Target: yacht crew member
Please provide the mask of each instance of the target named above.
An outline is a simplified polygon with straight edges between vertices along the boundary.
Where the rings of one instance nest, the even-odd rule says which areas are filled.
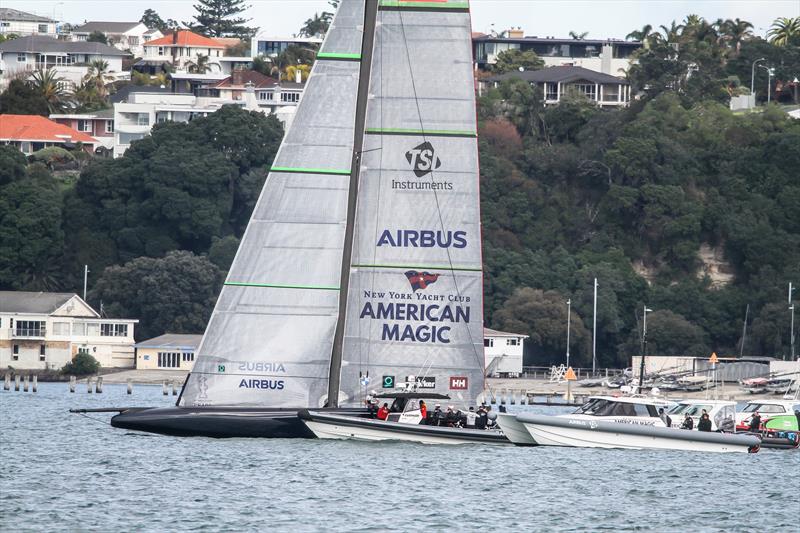
[[[486,429],[488,421],[488,415],[483,405],[477,411],[476,425],[476,429]]]
[[[367,396],[367,400],[366,401],[368,413],[370,418],[376,418],[378,410],[377,404],[377,400],[372,398],[371,396]]]
[[[384,403],[382,407],[378,410],[377,414],[377,418],[386,421],[390,412],[389,408],[388,403]]]
[[[671,427],[671,419],[666,413],[664,409],[665,408],[659,408],[658,412],[659,416],[666,426],[667,427]]]
[[[441,409],[441,405],[436,403],[432,417],[433,425],[439,426],[443,425],[443,422],[445,418],[445,414]]]
[[[425,400],[420,400],[419,403],[419,408],[420,414],[422,418],[424,424],[427,418],[427,407],[424,401]]]
[[[476,423],[477,415],[474,410],[474,407],[470,406],[467,414],[466,415],[466,427],[469,428],[474,429]]]
[[[692,418],[687,412],[683,421],[680,427],[681,429],[685,429],[692,430],[694,426],[694,423]]]
[[[698,423],[698,431],[708,432],[712,431],[712,425],[708,413],[703,413]]]
[[[751,419],[749,428],[751,432],[755,433],[759,433],[761,424],[761,418],[760,414],[756,411]]]

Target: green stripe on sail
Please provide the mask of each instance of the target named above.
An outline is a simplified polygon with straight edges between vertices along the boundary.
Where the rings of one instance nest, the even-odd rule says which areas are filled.
[[[365,264],[353,264],[352,267],[365,268],[403,269],[424,270],[438,270],[457,271],[478,272],[482,272],[481,268],[456,267],[434,266],[406,265],[387,265]]]
[[[369,134],[408,135],[441,136],[464,137],[477,137],[476,132],[471,131],[449,130],[429,130],[415,129],[393,128],[366,128],[365,133]]]
[[[310,174],[321,174],[344,175],[350,175],[350,170],[338,169],[305,168],[299,167],[278,167],[274,166],[269,170],[272,172],[303,173]]]
[[[223,285],[230,286],[252,287],[267,288],[297,289],[322,290],[340,291],[340,287],[330,286],[297,285],[275,284],[258,283],[238,282],[234,282],[226,281]]]
[[[361,59],[361,53],[349,53],[319,52],[316,57],[318,59],[336,59],[357,60]]]
[[[469,9],[469,2],[465,0],[449,0],[445,1],[417,0],[380,0],[380,7],[388,7],[418,9]]]

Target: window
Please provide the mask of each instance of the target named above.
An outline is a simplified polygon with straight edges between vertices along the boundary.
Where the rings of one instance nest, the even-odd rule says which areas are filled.
[[[484,340],[484,346],[487,347],[493,347],[494,343],[494,339],[486,338]]]
[[[273,100],[273,92],[262,91],[258,93],[258,99],[263,100],[269,100],[269,101]]]
[[[545,100],[558,100],[558,84],[553,82],[545,83]]]
[[[46,357],[46,345],[41,343],[39,353],[39,357],[40,361],[45,361]]]
[[[100,333],[100,327],[99,323],[87,323],[87,336],[98,336]]]
[[[641,404],[633,404],[635,415],[636,416],[644,417],[648,417],[651,415],[650,414],[647,408],[648,406]]]
[[[15,335],[25,337],[40,337],[45,335],[46,330],[44,321],[27,321],[17,320]]]
[[[129,36],[128,38],[128,42],[129,46],[138,46],[139,42],[139,40],[138,36]]]
[[[147,113],[138,113],[137,116],[137,125],[140,126],[149,126],[150,122],[149,114]]]
[[[27,61],[27,57],[25,53],[18,53],[17,56],[17,62],[23,63]]]
[[[182,358],[183,362],[190,362],[194,361],[194,352],[185,352],[181,355],[183,356]]]
[[[298,93],[290,93],[284,92],[282,93],[281,94],[281,101],[284,102],[298,102],[300,98],[300,94]]]
[[[180,353],[176,352],[158,352],[158,367],[163,368],[178,368],[180,360]]]
[[[596,85],[591,83],[577,83],[573,85],[574,89],[579,92],[585,95],[592,100],[596,100]]]
[[[114,131],[114,121],[112,120],[106,120],[105,123],[105,132],[108,133],[113,133]]]
[[[88,347],[79,347],[78,349],[78,353],[81,354],[89,354],[90,352]]]
[[[18,355],[19,353],[19,346],[18,344],[14,344],[13,347],[13,352],[11,352],[15,355]]]
[[[61,336],[69,336],[70,328],[70,324],[67,322],[55,322],[53,325],[53,334]]]
[[[100,325],[100,336],[106,336],[123,337],[127,336],[127,324],[113,324],[105,323]]]
[[[86,324],[82,322],[75,322],[72,326],[72,334],[75,336],[85,336],[86,334]]]
[[[91,132],[92,130],[91,125],[91,121],[89,120],[79,119],[77,122],[77,130],[81,132]]]
[[[159,56],[163,56],[164,54],[164,47],[160,46],[158,48],[158,54]]]
[[[38,27],[38,32],[41,33],[48,33],[48,25],[46,24],[39,24]]]
[[[519,339],[515,338],[511,338],[513,339],[507,339],[507,345],[510,346],[518,346],[519,344]]]

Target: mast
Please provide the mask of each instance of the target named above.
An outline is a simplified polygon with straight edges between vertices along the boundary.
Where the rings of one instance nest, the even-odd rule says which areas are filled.
[[[341,269],[339,300],[339,310],[333,343],[329,377],[328,396],[326,407],[338,407],[338,400],[345,329],[345,320],[348,298],[351,262],[355,225],[361,155],[363,143],[370,78],[378,5],[378,0],[366,0],[364,16],[364,27],[361,52],[355,121],[354,141],[349,186],[347,212]]]

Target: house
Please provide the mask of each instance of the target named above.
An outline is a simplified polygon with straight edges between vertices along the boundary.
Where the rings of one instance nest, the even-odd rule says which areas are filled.
[[[167,333],[160,336],[135,344],[136,354],[136,369],[176,369],[190,372],[193,368],[196,353],[203,335],[195,334],[175,334]]]
[[[104,367],[130,368],[134,366],[134,328],[139,320],[103,318],[80,297],[72,293],[27,292],[20,291],[0,291],[0,368],[59,370],[81,352],[90,354]]]
[[[512,72],[488,78],[488,82],[496,85],[501,81],[514,78],[523,80],[540,88],[544,97],[545,105],[557,105],[566,94],[581,94],[602,107],[623,107],[629,104],[631,96],[630,83],[625,79],[594,71],[581,67],[559,66],[532,71]]]
[[[33,72],[37,70],[54,69],[60,77],[73,86],[79,85],[87,73],[92,62],[96,60],[105,61],[108,65],[108,74],[116,79],[122,79],[130,75],[122,71],[122,59],[129,54],[118,49],[101,43],[91,42],[73,42],[42,36],[23,37],[0,43],[0,71],[5,82],[24,71]]]
[[[227,45],[223,42],[194,33],[188,30],[178,30],[165,36],[150,41],[144,44],[144,53],[143,60],[144,64],[151,65],[156,62],[169,63],[178,70],[186,70],[191,62],[197,64],[199,56],[206,56],[209,72],[220,72],[221,68],[218,58],[223,57]]]
[[[528,335],[505,332],[484,328],[484,351],[486,375],[496,377],[518,377],[522,372],[523,362],[524,340]]]
[[[314,49],[318,49],[322,42],[322,39],[317,37],[277,37],[261,34],[251,38],[251,56],[255,57],[258,56],[275,57],[285,50],[290,46],[297,46]]]
[[[0,118],[0,143],[17,147],[22,153],[29,155],[34,152],[50,146],[57,146],[69,149],[75,148],[80,144],[83,150],[91,154],[101,143],[87,133],[77,131],[65,125],[38,115],[22,115],[2,114]]]
[[[114,140],[114,112],[112,108],[102,110],[84,113],[60,114],[52,114],[49,116],[50,120],[91,136],[97,141],[96,151],[102,151],[110,154],[113,150]]]
[[[57,21],[46,17],[21,11],[15,9],[0,7],[0,34],[5,35],[11,34],[19,36],[40,35],[44,35],[55,37],[57,33]]]
[[[229,76],[217,82],[204,85],[198,89],[197,95],[213,98],[221,98],[225,100],[240,101],[245,99],[248,87],[252,87],[259,107],[280,115],[294,111],[283,108],[295,108],[300,101],[304,88],[304,84],[300,79],[301,72],[297,71],[297,77],[294,82],[278,80],[255,71],[247,70],[236,70]]]
[[[134,57],[141,57],[144,53],[143,45],[149,41],[164,37],[158,29],[150,29],[144,24],[140,22],[119,22],[91,21],[73,29],[72,34],[72,41],[86,41],[93,32],[99,32],[105,35],[109,44],[123,51],[129,50]]]
[[[497,62],[497,54],[514,48],[523,51],[532,51],[543,60],[546,67],[561,66],[575,66],[602,73],[618,76],[624,75],[630,65],[633,53],[642,47],[642,43],[635,41],[626,41],[614,39],[597,40],[593,39],[561,39],[550,37],[524,36],[520,27],[506,31],[504,36],[490,35],[479,33],[473,35],[473,57],[477,68],[486,69]]]

